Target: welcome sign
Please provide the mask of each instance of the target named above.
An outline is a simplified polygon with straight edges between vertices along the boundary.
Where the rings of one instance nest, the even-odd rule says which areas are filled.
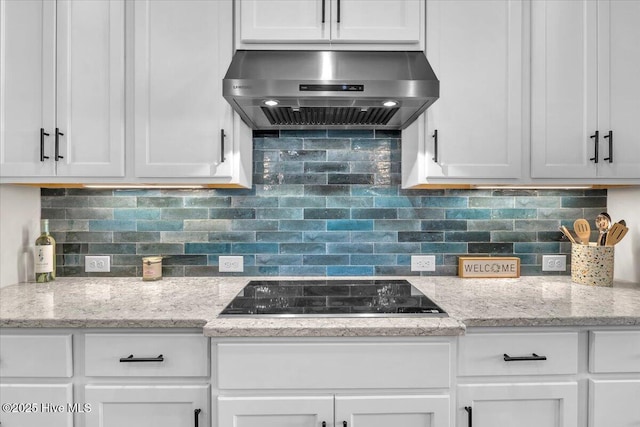
[[[516,257],[459,257],[459,263],[458,276],[466,278],[513,278],[520,277],[520,258]]]

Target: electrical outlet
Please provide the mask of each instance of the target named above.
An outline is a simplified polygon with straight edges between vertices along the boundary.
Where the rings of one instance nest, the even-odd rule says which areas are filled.
[[[434,255],[411,255],[411,271],[432,271],[432,272],[436,270],[436,264]]]
[[[566,271],[566,255],[543,255],[542,260],[542,271]]]
[[[243,256],[219,256],[219,272],[244,272],[243,265]]]
[[[85,258],[85,272],[110,272],[110,256],[90,256],[86,255]]]

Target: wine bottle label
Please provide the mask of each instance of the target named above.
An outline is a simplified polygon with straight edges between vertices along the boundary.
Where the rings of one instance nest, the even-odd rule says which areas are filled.
[[[53,245],[44,245],[40,246],[35,246],[35,273],[46,273],[53,272],[54,264],[53,255],[54,249]]]

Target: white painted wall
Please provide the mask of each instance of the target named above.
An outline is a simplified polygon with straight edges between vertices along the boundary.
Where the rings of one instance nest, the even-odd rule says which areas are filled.
[[[6,286],[20,282],[34,280],[33,259],[33,249],[35,241],[40,232],[39,222],[41,213],[40,194],[40,188],[25,187],[3,184],[0,188],[0,287]]]
[[[614,222],[624,219],[629,227],[629,231],[622,241],[615,246],[614,277],[617,280],[629,281],[633,282],[640,283],[640,188],[627,188],[623,189],[612,189],[608,190],[607,209]]]

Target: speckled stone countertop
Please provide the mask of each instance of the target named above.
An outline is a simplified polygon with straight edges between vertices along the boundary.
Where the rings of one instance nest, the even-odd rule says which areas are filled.
[[[441,306],[450,316],[443,318],[264,318],[221,319],[216,316],[252,277],[202,277],[168,278],[155,282],[144,282],[139,278],[61,278],[50,284],[23,283],[0,289],[0,327],[60,328],[202,328],[205,335],[233,337],[300,336],[418,336],[463,334],[467,327],[488,326],[640,326],[640,286],[631,284],[616,284],[613,288],[591,287],[572,283],[568,276],[537,276],[514,279],[461,279],[457,277],[404,277]],[[280,279],[315,279],[319,278],[285,278]]]

